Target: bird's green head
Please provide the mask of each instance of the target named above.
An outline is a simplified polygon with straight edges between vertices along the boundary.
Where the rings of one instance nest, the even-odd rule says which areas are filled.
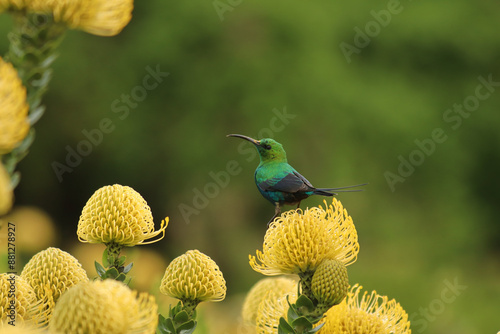
[[[260,156],[261,162],[262,163],[274,161],[281,162],[287,162],[286,153],[281,144],[273,139],[269,138],[265,138],[260,140],[256,140],[252,138],[243,135],[235,134],[231,134],[227,137],[236,137],[244,139],[253,143],[256,147]]]

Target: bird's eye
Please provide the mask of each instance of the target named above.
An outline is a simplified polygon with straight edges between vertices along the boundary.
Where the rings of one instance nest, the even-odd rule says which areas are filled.
[[[266,144],[263,146],[266,150],[270,150],[271,148],[272,147],[268,144]]]

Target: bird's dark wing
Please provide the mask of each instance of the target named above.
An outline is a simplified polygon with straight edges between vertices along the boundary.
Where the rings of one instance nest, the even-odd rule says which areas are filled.
[[[301,179],[301,180],[308,188],[308,190],[312,190],[316,188],[302,175],[296,171],[294,171],[294,173],[297,177]]]
[[[258,184],[259,188],[265,191],[278,191],[288,193],[293,193],[305,191],[310,191],[314,189],[314,188],[308,180],[300,174],[295,171],[287,174],[283,177],[279,178],[277,177],[269,179]]]

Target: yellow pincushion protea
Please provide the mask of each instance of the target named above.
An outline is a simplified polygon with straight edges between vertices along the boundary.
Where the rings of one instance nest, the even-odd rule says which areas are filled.
[[[22,277],[12,274],[2,273],[0,276],[0,322],[5,324],[12,320],[17,326],[26,325],[38,325],[44,322],[44,315],[43,310],[45,306],[43,303],[39,302],[33,289]]]
[[[358,237],[352,219],[339,201],[334,198],[332,204],[324,209],[320,206],[307,209],[303,213],[301,209],[287,211],[273,221],[267,231],[264,239],[263,252],[257,250],[257,257],[250,256],[250,265],[256,271],[266,275],[313,273],[324,259],[335,259],[341,262],[346,266],[355,262],[359,251]]]
[[[85,271],[77,259],[70,254],[57,248],[51,247],[34,255],[28,262],[23,269],[20,276],[30,284],[36,295],[37,299],[45,301],[49,304],[50,311],[53,308],[54,304],[65,291],[71,287],[81,282],[86,282],[89,280]]]
[[[289,306],[287,300],[287,296],[291,304],[296,302],[297,296],[297,281],[293,279],[284,277],[262,279],[253,286],[248,293],[245,299],[242,310],[242,316],[243,320],[247,326],[251,326],[253,332],[260,333],[276,333],[280,317],[286,317],[287,311]]]
[[[91,197],[83,208],[78,225],[77,233],[78,237],[81,242],[112,244],[123,246],[134,246],[140,244],[147,244],[161,240],[164,236],[165,230],[168,224],[168,217],[163,221],[159,230],[155,231],[152,214],[150,209],[143,197],[133,189],[127,186],[115,184],[111,186],[105,186],[97,190]],[[163,235],[157,240],[145,242],[147,240],[161,234]]]
[[[8,212],[9,212],[12,207],[13,203],[13,192],[10,178],[2,163],[0,163],[0,217]]]
[[[157,312],[158,308],[154,298],[146,293],[139,294],[120,282],[110,279],[102,281],[83,282],[74,286],[64,293],[56,304],[49,325],[50,332],[61,334],[72,334],[87,333],[98,334],[121,333],[125,334],[136,333],[151,334],[155,333],[158,321]]]
[[[278,332],[279,319],[282,317],[286,319],[289,306],[288,301],[291,303],[295,303],[297,298],[296,292],[291,291],[287,294],[279,295],[272,291],[268,291],[259,305],[256,317],[256,332],[260,334],[274,334]]]
[[[343,263],[334,259],[325,259],[318,267],[313,275],[311,283],[311,290],[313,294],[319,302],[328,308],[341,302],[347,294],[349,287],[347,269]]]
[[[352,287],[344,301],[340,304],[329,309],[322,321],[325,325],[320,329],[319,334],[384,334],[388,333],[407,334],[411,333],[408,315],[401,306],[393,299],[389,301],[387,296],[382,296],[373,291],[369,295],[366,290],[360,299],[360,295],[362,287],[357,284]]]
[[[117,34],[128,24],[131,19],[133,7],[133,0],[34,0],[27,3],[28,10],[44,13],[52,13],[55,22],[61,22],[73,29],[79,29],[95,35],[106,36],[112,36]]]
[[[167,267],[163,278],[161,282],[160,290],[162,293],[178,299],[185,303],[194,304],[194,308],[199,302],[206,301],[220,301],[224,299],[226,294],[226,283],[220,270],[216,263],[208,256],[196,250],[189,250],[184,254],[174,259]]]
[[[246,296],[242,309],[242,317],[244,322],[255,325],[258,313],[259,306],[264,299],[269,298],[276,300],[286,295],[294,296],[290,302],[295,302],[298,282],[293,279],[285,277],[272,277],[270,278],[265,278],[260,280],[251,288]]]
[[[26,90],[14,67],[0,58],[0,155],[7,153],[14,149],[27,136],[29,129],[29,122],[27,117],[29,108],[26,102]]]

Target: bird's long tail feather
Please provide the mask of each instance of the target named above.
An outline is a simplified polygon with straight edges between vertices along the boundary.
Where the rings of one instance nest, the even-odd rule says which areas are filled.
[[[362,184],[342,187],[332,188],[316,188],[314,192],[314,193],[318,195],[329,196],[337,195],[338,192],[357,192],[365,190],[363,189],[349,189],[367,185],[369,183],[364,183]]]

